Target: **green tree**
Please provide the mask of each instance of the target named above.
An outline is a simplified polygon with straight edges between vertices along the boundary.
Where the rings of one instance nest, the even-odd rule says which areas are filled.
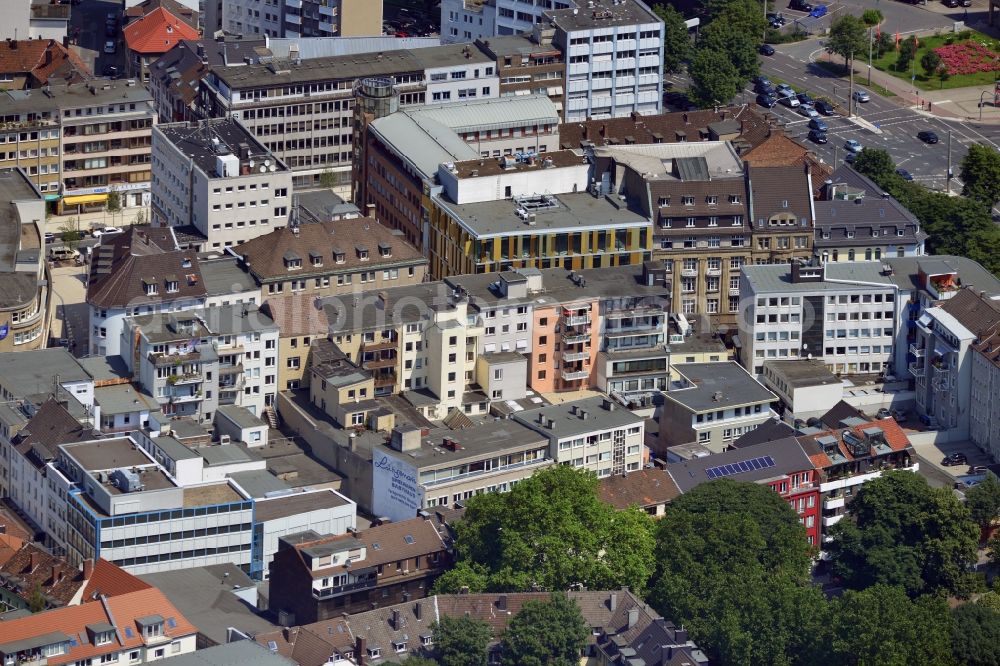
[[[657,528],[657,553],[658,570],[651,587],[650,603],[664,616],[683,623],[716,664],[818,664],[816,654],[821,643],[815,639],[825,623],[825,604],[821,593],[808,580],[810,553],[798,516],[780,496],[764,486],[721,479],[701,485],[674,501]]]
[[[937,72],[940,82],[942,90],[946,82],[950,79],[951,75],[946,65],[942,64],[939,68]]]
[[[464,518],[454,526],[458,574],[450,576],[439,589],[453,589],[462,585],[494,591],[524,591],[536,584],[547,590],[565,590],[578,583],[592,589],[614,589],[626,586],[641,595],[655,567],[653,557],[654,541],[652,520],[636,508],[619,512],[598,498],[596,475],[564,466],[558,466],[541,471],[519,483],[508,493],[489,493],[469,499]]]
[[[908,472],[899,471],[886,474],[863,485],[848,508],[848,517],[831,528],[830,535],[833,539],[827,548],[832,560],[834,572],[843,578],[846,586],[855,589],[864,589],[879,583],[902,587],[911,596],[930,593],[964,594],[973,588],[974,581],[968,570],[976,560],[978,531],[967,510],[949,489],[931,488],[924,477]]]
[[[332,189],[336,184],[336,175],[328,168],[321,172],[319,179],[319,184],[321,188],[328,189]]]
[[[881,58],[883,54],[892,51],[895,47],[893,36],[886,32],[882,32],[877,36],[875,43],[875,47],[878,57]]]
[[[963,194],[968,197],[979,202],[988,208],[992,208],[1000,199],[1000,152],[984,144],[971,144],[961,163],[960,176],[964,184]]]
[[[841,597],[831,602],[832,648],[828,663],[864,666],[944,666],[954,663],[951,654],[951,619],[946,601],[941,597],[923,596],[911,601],[902,588],[883,585],[877,585],[863,591],[848,591]]]
[[[488,623],[474,618],[463,616],[456,617],[442,616],[440,620],[432,625],[434,653],[441,666],[488,666],[488,646],[493,637],[492,630]]]
[[[969,510],[973,521],[983,530],[987,529],[994,520],[1000,517],[1000,481],[991,473],[987,473],[983,481],[973,487],[966,492],[966,506]]]
[[[975,603],[986,607],[997,613],[1000,613],[1000,593],[993,591],[989,591],[979,597]],[[996,588],[999,579],[994,579],[994,588]]]
[[[460,561],[434,581],[433,594],[455,594],[467,591],[473,593],[479,593],[486,592],[490,585],[490,574],[486,567],[472,561]]]
[[[874,9],[866,9],[861,16],[861,20],[867,27],[873,27],[880,24],[884,19],[883,15],[880,10]]]
[[[698,48],[688,69],[692,84],[688,94],[689,99],[696,105],[703,108],[727,104],[742,90],[743,80],[726,53],[714,50]]]
[[[736,69],[741,89],[744,82],[759,74],[760,70],[760,59],[758,51],[758,40],[750,37],[738,21],[727,20],[727,14],[718,20],[713,22],[702,30],[698,46],[699,51],[710,51],[724,54]],[[732,96],[723,99],[723,103],[728,103]]]
[[[140,226],[146,224],[146,215],[145,211],[140,209],[136,214],[133,219],[132,225],[136,226]]]
[[[869,177],[881,186],[885,187],[884,183],[890,182],[893,178],[897,177],[895,173],[895,165],[887,150],[865,147],[857,156],[852,166],[858,172]]]
[[[42,592],[41,585],[36,583],[28,600],[28,610],[33,613],[37,613],[45,610],[47,606],[46,601]]]
[[[954,609],[953,616],[952,650],[956,662],[965,666],[994,666],[1000,663],[1000,613],[989,606],[981,603],[966,603]]]
[[[911,62],[915,57],[918,50],[918,44],[915,37],[911,36],[899,44],[899,54],[897,58],[896,67],[897,71],[904,71],[909,68]]]
[[[114,222],[114,215],[122,211],[122,201],[121,194],[115,187],[110,187],[108,193],[106,204],[106,211],[112,215],[112,225]]]
[[[867,38],[867,29],[861,19],[849,14],[845,14],[831,24],[826,46],[828,52],[840,55],[844,58],[845,65],[849,67],[854,57],[866,51],[868,45]]]
[[[942,64],[941,58],[934,50],[927,50],[921,58],[921,66],[924,70],[927,77],[929,79],[937,73]]]
[[[71,219],[70,221],[60,227],[60,231],[63,244],[69,249],[75,251],[79,246],[82,236],[82,235]]]
[[[653,7],[653,11],[664,23],[664,36],[663,43],[664,49],[663,74],[671,74],[679,72],[691,56],[692,45],[690,36],[682,14],[670,5],[657,4]]]
[[[590,631],[576,602],[563,593],[555,593],[546,601],[532,600],[526,602],[509,623],[501,644],[501,652],[504,666],[577,666],[580,661],[580,654],[587,641]]]

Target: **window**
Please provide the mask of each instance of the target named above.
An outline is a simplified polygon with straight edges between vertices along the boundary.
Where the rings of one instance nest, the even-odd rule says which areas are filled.
[[[287,369],[300,369],[300,356],[294,356],[287,359]]]

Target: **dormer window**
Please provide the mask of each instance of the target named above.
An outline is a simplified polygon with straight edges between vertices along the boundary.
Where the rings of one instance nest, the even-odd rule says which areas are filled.
[[[292,250],[285,253],[283,257],[286,270],[297,270],[302,268],[302,260],[300,256]]]
[[[669,207],[670,203],[670,197],[660,197],[658,200],[658,206],[661,207]]]
[[[783,200],[782,203],[782,208],[788,208],[788,202],[787,200]]]
[[[379,249],[379,253],[382,258],[388,258],[392,256],[392,249],[390,244],[384,243],[379,243],[378,247]]]
[[[334,259],[336,264],[344,264],[346,260],[346,253],[341,249],[335,248],[333,252]]]
[[[877,238],[879,236],[879,232],[877,229],[873,229],[871,234],[873,238]]]
[[[165,279],[165,291],[168,293],[177,293],[179,286],[179,282],[177,276],[173,275],[168,275]]]
[[[732,204],[740,204],[741,202],[741,196],[739,195],[730,195],[729,198],[729,203]]]
[[[905,235],[905,231],[902,229],[897,229],[896,232],[897,237],[902,237]]]
[[[369,647],[367,650],[369,658],[375,659],[376,658],[380,658],[381,654],[380,653],[380,648],[374,647]]]
[[[402,653],[406,651],[406,645],[407,645],[405,641],[393,641],[393,647],[396,653]]]
[[[144,289],[144,293],[149,296],[158,295],[158,287],[157,282],[155,278],[145,278],[142,280]]]
[[[682,199],[682,203],[687,206],[694,205],[694,197],[692,196],[683,196]]]
[[[718,197],[716,196],[707,196],[706,199],[706,203],[709,205],[717,205],[718,201]]]
[[[855,231],[847,231],[846,233],[846,237],[849,238],[854,238],[855,233],[853,232]]]
[[[369,252],[366,246],[360,245],[356,245],[356,251],[358,259],[362,261],[367,261],[369,258]]]
[[[164,635],[164,618],[159,615],[153,615],[137,618],[135,621],[139,628],[144,639],[159,637]]]
[[[319,267],[323,265],[323,258],[321,253],[314,250],[309,253],[311,265],[315,267]]]
[[[825,240],[829,240],[831,237],[831,232],[827,231],[823,231],[822,234],[822,238]]]

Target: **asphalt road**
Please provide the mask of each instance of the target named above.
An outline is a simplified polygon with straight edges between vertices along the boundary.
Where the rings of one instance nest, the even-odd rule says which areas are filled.
[[[908,170],[916,181],[935,189],[945,189],[948,163],[948,133],[952,136],[951,158],[954,174],[958,174],[960,162],[970,144],[983,143],[1000,149],[1000,126],[938,119],[898,105],[898,98],[885,98],[870,91],[871,102],[856,105],[858,115],[881,129],[881,134],[863,128],[842,116],[823,119],[829,124],[829,144],[817,145],[808,141],[808,119],[781,105],[769,110],[787,129],[789,135],[809,145],[826,163],[839,164],[845,156],[843,145],[847,139],[855,139],[865,146],[882,148],[888,151],[898,166]],[[785,47],[780,47],[782,51],[769,58],[762,58],[762,72],[768,76],[781,79],[797,90],[832,99],[846,109],[849,92],[849,81],[832,76],[815,65],[784,53]],[[927,145],[917,139],[916,134],[923,129],[938,133],[940,144]],[[855,77],[856,88],[864,90],[864,77]],[[810,40],[811,52],[821,48],[819,40]],[[748,87],[744,98],[751,103],[756,97]],[[961,186],[957,179],[952,182],[952,190],[959,190]]]
[[[92,53],[94,58],[94,75],[104,76],[109,66],[117,67],[119,75],[124,75],[125,71],[126,50],[121,30],[123,24],[122,3],[111,0],[82,0],[81,4],[73,6],[70,19],[70,34],[74,36],[79,47]],[[115,37],[109,37],[106,32],[106,20],[109,13],[113,13],[119,18]],[[115,41],[116,49],[115,54],[106,54],[103,49],[108,40]]]

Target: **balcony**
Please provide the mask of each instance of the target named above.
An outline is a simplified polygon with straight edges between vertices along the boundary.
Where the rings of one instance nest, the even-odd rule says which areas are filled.
[[[396,349],[398,345],[398,341],[394,338],[384,339],[376,341],[363,343],[362,348],[365,351],[376,351],[392,349]]]
[[[705,272],[707,276],[721,276],[722,272],[721,266],[718,268],[707,268]]]
[[[396,384],[397,377],[395,373],[378,374],[374,376],[374,388],[391,387]]]
[[[925,369],[922,361],[917,363],[912,363],[908,365],[908,369],[910,373],[913,377],[925,377]]]
[[[822,524],[825,529],[832,526],[839,522],[844,516],[842,513],[841,515],[829,516],[824,516],[822,519]]]
[[[568,326],[577,326],[589,324],[591,320],[589,314],[587,315],[564,315],[564,323]]]
[[[584,333],[575,333],[562,336],[562,342],[565,344],[577,344],[584,343],[592,339],[592,335],[589,331]]]
[[[563,353],[562,360],[566,362],[580,361],[588,359],[590,355],[589,351],[583,351],[581,352],[577,352]]]
[[[561,378],[566,381],[576,381],[588,379],[591,373],[587,370],[570,370],[565,369],[561,370]]]
[[[638,323],[627,327],[605,328],[605,336],[615,336],[632,335],[646,333],[663,329],[663,323]]]
[[[919,347],[914,343],[909,344],[909,353],[913,355],[918,358],[923,358],[925,354],[925,350],[923,347]]]
[[[395,368],[398,364],[398,357],[394,355],[387,355],[378,357],[368,360],[364,360],[361,366],[365,369],[372,370],[388,368]]]
[[[173,395],[170,398],[171,403],[178,404],[198,402],[202,400],[202,396],[200,392],[196,393]]]
[[[374,587],[378,579],[374,575],[350,584],[320,589],[313,589],[313,597],[318,600],[324,600],[350,592]]]
[[[845,497],[841,496],[839,497],[835,497],[824,500],[823,508],[826,510],[832,510],[842,508],[845,506]]]

